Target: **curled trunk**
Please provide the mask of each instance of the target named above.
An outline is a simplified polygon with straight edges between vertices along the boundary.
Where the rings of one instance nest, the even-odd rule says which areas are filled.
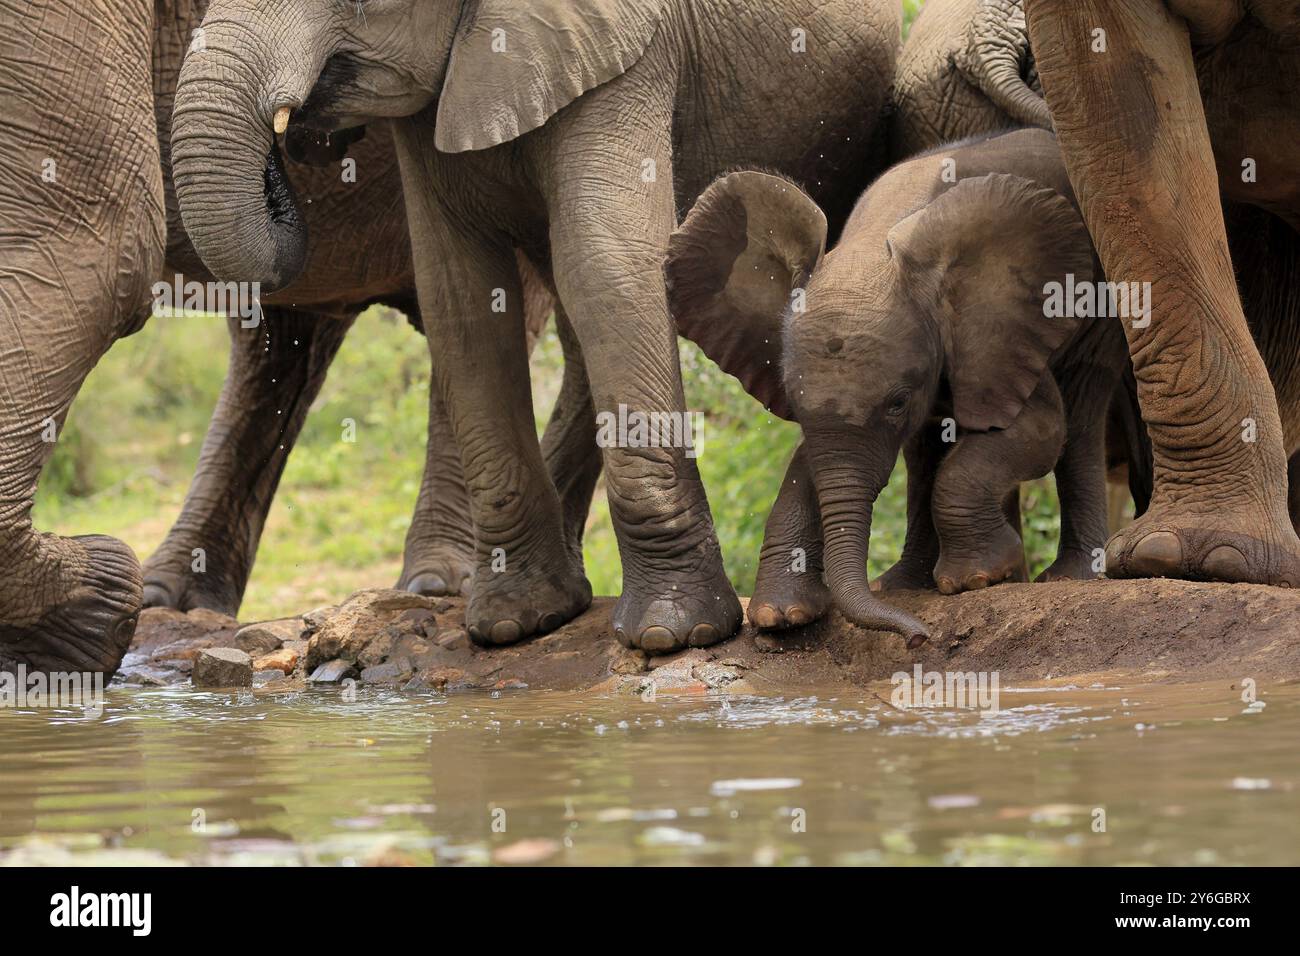
[[[821,511],[824,539],[824,562],[827,583],[837,607],[847,619],[867,629],[891,631],[905,638],[909,648],[916,648],[930,636],[925,625],[911,615],[880,600],[868,586],[867,561],[874,501],[887,481],[895,458],[882,454],[829,450],[813,456],[813,472]]]
[[[264,293],[289,284],[303,268],[307,246],[307,230],[288,179],[273,129],[274,115],[284,104],[266,101],[259,69],[237,45],[238,36],[227,37],[218,23],[206,29],[206,50],[189,54],[182,69],[175,97],[171,143],[173,179],[185,229],[206,266],[222,281],[260,282]],[[300,102],[305,91],[292,98]],[[302,84],[310,89],[310,78]]]
[[[964,74],[988,96],[993,103],[1019,123],[1051,130],[1053,126],[1049,109],[1044,98],[1026,80],[1031,60],[1026,22],[1021,0],[982,0],[969,28],[966,48],[957,59],[958,65]]]

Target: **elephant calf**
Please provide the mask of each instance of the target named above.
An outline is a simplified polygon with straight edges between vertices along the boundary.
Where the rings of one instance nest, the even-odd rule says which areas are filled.
[[[760,628],[805,624],[824,613],[831,597],[846,616],[865,627],[898,632],[914,647],[927,636],[922,623],[879,600],[868,587],[865,568],[873,504],[904,448],[909,470],[909,529],[903,556],[882,581],[888,587],[937,586],[949,594],[1026,576],[1023,546],[1005,505],[1021,483],[1055,469],[1062,505],[1061,549],[1045,577],[1084,577],[1107,536],[1104,460],[1106,418],[1126,361],[1121,324],[1045,309],[1050,283],[1083,285],[1100,277],[1089,236],[1077,211],[1055,138],[1043,130],[1024,130],[929,152],[890,169],[861,197],[836,247],[827,253],[827,220],[813,200],[788,179],[759,172],[734,172],[711,185],[672,238],[667,268],[672,307],[687,335],[777,414],[800,421],[804,433],[769,521],[750,618]]]

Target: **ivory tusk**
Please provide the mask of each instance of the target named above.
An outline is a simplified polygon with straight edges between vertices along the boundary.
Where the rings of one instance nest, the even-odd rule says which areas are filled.
[[[289,123],[291,112],[291,108],[287,106],[283,106],[278,109],[275,114],[273,124],[274,130],[277,135],[285,132]]]

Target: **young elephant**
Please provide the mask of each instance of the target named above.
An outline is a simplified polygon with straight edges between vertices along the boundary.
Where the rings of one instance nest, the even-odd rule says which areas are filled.
[[[805,432],[769,521],[750,619],[761,628],[805,624],[824,612],[831,596],[844,615],[866,627],[898,632],[914,647],[927,636],[922,623],[879,600],[868,587],[865,567],[873,504],[904,448],[909,471],[909,530],[902,560],[885,576],[888,586],[926,586],[932,577],[947,594],[1024,576],[1023,546],[1004,505],[1019,483],[1055,470],[1062,504],[1061,550],[1047,577],[1084,576],[1107,535],[1104,459],[1105,418],[1123,368],[1124,344],[1119,322],[1048,316],[1045,301],[1048,282],[1088,284],[1096,275],[1094,251],[1073,201],[1055,138],[1043,130],[1024,130],[925,154],[887,171],[860,199],[835,249],[826,252],[826,220],[816,203],[786,178],[755,172],[733,173],[709,187],[673,238],[667,268],[674,311],[684,332],[777,414],[798,420]]]

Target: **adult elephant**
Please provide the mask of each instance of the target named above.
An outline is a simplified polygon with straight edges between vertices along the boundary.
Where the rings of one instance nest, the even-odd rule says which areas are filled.
[[[382,124],[349,150],[356,181],[345,182],[338,163],[350,142],[300,134],[290,145],[292,179],[308,199],[302,215],[318,236],[298,283],[266,299],[262,322],[251,330],[231,319],[231,367],[182,516],[143,572],[127,546],[103,535],[62,538],[32,528],[31,507],[39,474],[84,376],[116,338],[137,331],[150,314],[156,279],[209,279],[183,230],[170,177],[169,134],[173,92],[186,48],[203,43],[196,31],[206,7],[204,0],[93,2],[83,11],[58,2],[0,3],[0,84],[7,104],[0,122],[0,209],[6,224],[0,257],[0,557],[0,668],[113,671],[129,642],[141,602],[237,611],[274,490],[303,418],[354,316],[370,302],[389,302],[418,315],[395,153]],[[402,585],[427,592],[458,591],[469,571],[472,539],[458,454],[437,395],[431,397],[428,459],[417,511],[407,539]],[[589,437],[577,443],[561,421],[547,458],[566,471],[564,488],[585,504],[600,464]],[[579,360],[566,367],[564,408],[583,415],[585,384]],[[536,330],[550,309],[548,292],[530,296],[529,327]]]
[[[1068,171],[1108,277],[1118,282],[1151,282],[1153,315],[1146,327],[1125,324],[1141,401],[1154,451],[1155,490],[1147,514],[1112,538],[1107,547],[1107,573],[1112,576],[1168,576],[1300,586],[1300,542],[1288,516],[1286,438],[1270,378],[1250,335],[1232,270],[1220,196],[1258,206],[1294,229],[1300,224],[1300,112],[1293,99],[1300,82],[1300,9],[1290,0],[1026,0],[1027,24],[1043,86],[1064,150]]]
[[[842,216],[873,162],[871,136],[891,79],[898,39],[897,3],[797,0],[759,5],[735,0],[554,0],[320,5],[216,0],[204,21],[207,50],[186,57],[172,122],[174,170],[184,222],[206,264],[219,276],[283,285],[300,269],[305,246],[289,191],[277,188],[275,130],[292,112],[295,125],[336,132],[383,116],[394,119],[423,314],[437,319],[434,362],[464,462],[478,538],[478,564],[468,616],[472,636],[483,643],[507,643],[556,627],[586,606],[591,592],[580,567],[562,545],[559,508],[533,437],[516,278],[506,251],[517,244],[546,270],[578,334],[598,412],[683,413],[683,394],[661,265],[676,217],[722,169],[740,165],[767,165],[808,183],[823,206]],[[687,448],[618,444],[604,449],[608,492],[624,565],[624,592],[614,612],[614,632],[624,643],[651,651],[713,643],[736,630],[741,610],[723,569],[704,491]]]

